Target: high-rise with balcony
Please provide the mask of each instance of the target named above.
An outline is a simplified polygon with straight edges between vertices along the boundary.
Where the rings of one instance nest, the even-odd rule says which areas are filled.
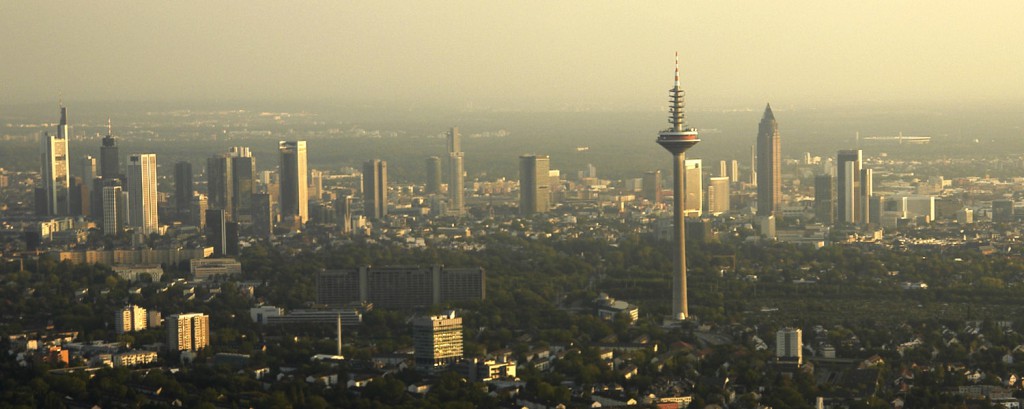
[[[144,330],[148,328],[147,322],[148,316],[146,309],[135,305],[128,305],[116,312],[115,319],[115,331],[120,334]]]
[[[463,343],[462,318],[456,316],[455,311],[449,311],[444,314],[417,318],[413,320],[413,337],[415,365],[417,369],[430,373],[434,373],[444,369],[460,360],[463,355]]]
[[[168,347],[171,351],[196,351],[209,346],[209,316],[198,313],[188,313],[186,314],[178,314],[172,315],[166,319],[167,325]]]

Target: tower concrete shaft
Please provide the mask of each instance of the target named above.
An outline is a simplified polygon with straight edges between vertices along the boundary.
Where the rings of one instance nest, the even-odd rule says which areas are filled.
[[[684,108],[684,99],[685,93],[681,88],[679,79],[678,52],[676,56],[675,79],[674,87],[669,90],[670,101],[669,112],[669,121],[671,127],[660,132],[657,143],[673,154],[673,193],[674,197],[673,210],[673,233],[674,238],[673,249],[673,266],[672,277],[673,281],[672,308],[672,320],[686,320],[689,315],[688,310],[685,249],[685,227],[684,220],[685,198],[684,174],[685,151],[700,142],[697,130],[686,126]]]
[[[673,193],[674,197],[673,208],[673,279],[672,318],[678,320],[684,320],[689,316],[688,309],[685,245],[685,226],[684,222],[685,200],[684,172],[685,152],[673,152]]]

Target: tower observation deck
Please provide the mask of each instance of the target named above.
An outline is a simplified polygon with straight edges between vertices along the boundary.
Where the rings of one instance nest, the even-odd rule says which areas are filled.
[[[688,308],[685,251],[684,199],[685,195],[684,174],[685,151],[692,147],[700,141],[697,129],[687,127],[685,116],[685,91],[681,89],[677,51],[675,59],[675,78],[674,87],[669,90],[669,114],[668,121],[671,126],[658,134],[657,143],[670,152],[673,157],[673,233],[674,239],[673,248],[672,295],[672,315],[669,320],[676,321],[686,320],[689,315]]]

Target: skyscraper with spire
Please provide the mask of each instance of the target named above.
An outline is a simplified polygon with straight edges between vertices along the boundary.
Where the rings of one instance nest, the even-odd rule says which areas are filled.
[[[684,206],[685,195],[684,184],[684,173],[685,151],[701,141],[696,129],[688,127],[685,120],[685,93],[682,89],[680,83],[678,60],[678,53],[676,53],[675,74],[674,87],[669,90],[669,119],[670,127],[660,132],[657,143],[670,152],[673,159],[673,192],[674,196],[673,211],[673,232],[674,240],[673,244],[672,299],[672,320],[684,320],[688,318],[687,282],[686,277]]]
[[[776,119],[769,104],[767,104],[762,118],[760,122],[757,138],[757,157],[756,161],[757,183],[757,215],[762,216],[776,215],[776,219],[781,216],[781,142]]]
[[[110,119],[108,117],[108,130],[107,134],[102,140],[102,145],[100,151],[100,175],[105,181],[112,182],[120,177],[120,171],[119,150],[117,146],[116,141],[112,134],[112,128]]]
[[[42,184],[41,188],[45,196],[45,207],[41,200],[38,204],[39,211],[45,210],[46,215],[53,216],[64,216],[70,214],[70,182],[68,141],[69,137],[69,127],[67,119],[67,109],[61,102],[60,107],[60,119],[55,136],[45,132],[42,139],[42,164],[41,168]]]

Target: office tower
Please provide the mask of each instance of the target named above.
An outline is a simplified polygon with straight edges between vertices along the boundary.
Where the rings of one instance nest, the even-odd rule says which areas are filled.
[[[103,231],[105,235],[117,236],[122,232],[127,224],[128,212],[128,207],[125,201],[121,186],[117,185],[111,186],[104,186],[102,192],[103,222]]]
[[[956,220],[958,224],[972,224],[974,220],[974,213],[972,209],[966,207],[956,212]]]
[[[781,142],[777,123],[769,104],[767,104],[762,118],[759,125],[757,140],[757,212],[758,216],[765,216],[773,214],[780,218],[781,214]]]
[[[720,177],[713,177],[709,179],[708,194],[708,212],[715,215],[728,212],[730,208],[730,179],[726,176]]]
[[[412,309],[453,302],[476,300],[484,300],[486,296],[486,272],[481,268],[455,268],[437,265],[423,267],[417,266],[375,267],[365,266],[357,268],[320,271],[317,277],[317,303],[332,306],[341,306],[355,302],[368,302],[379,308]]]
[[[86,216],[92,216],[94,211],[92,207],[95,200],[94,195],[100,195],[100,192],[94,190],[94,180],[99,176],[97,172],[97,163],[95,158],[89,155],[85,155],[81,160],[81,183],[81,194],[82,204],[81,215]]]
[[[750,179],[749,183],[753,186],[757,186],[758,180],[757,159],[756,144],[751,146],[750,150],[751,154],[751,168]]]
[[[310,184],[308,192],[309,192],[309,200],[312,202],[318,202],[322,200],[323,190],[323,172],[319,170],[313,169],[310,172],[309,182]]]
[[[815,193],[814,211],[816,220],[820,223],[827,225],[833,224],[835,220],[835,209],[834,205],[835,201],[834,186],[834,182],[832,176],[828,174],[816,175],[814,179]]]
[[[189,313],[185,314],[175,314],[168,317],[167,320],[168,348],[172,351],[196,351],[209,346],[209,316],[198,313]]]
[[[870,200],[873,194],[873,169],[865,168],[861,170],[861,180],[860,191],[857,193],[861,196],[859,200],[861,208],[859,209],[860,221],[862,223],[871,223],[870,216],[872,212]]]
[[[520,214],[526,216],[538,213],[545,213],[549,210],[551,197],[550,176],[550,158],[546,155],[521,155],[520,160]]]
[[[268,238],[272,237],[273,225],[274,218],[273,205],[270,194],[266,193],[253,194],[253,235],[262,238]]]
[[[840,223],[852,224],[861,223],[863,219],[858,211],[864,207],[859,203],[862,199],[861,189],[862,163],[862,150],[842,150],[837,153],[836,164],[837,175],[836,210],[836,217]]]
[[[128,305],[117,311],[115,315],[115,330],[117,334],[121,334],[144,330],[148,327],[147,323],[148,317],[147,310],[136,305]]]
[[[157,183],[156,171],[157,163],[156,154],[133,154],[129,156],[127,171],[127,179],[130,204],[130,214],[131,226],[136,229],[136,233],[142,233],[146,235],[159,231]]]
[[[1014,221],[1014,204],[1013,200],[1005,199],[998,199],[991,202],[992,211],[991,214],[991,218],[993,222],[1002,223]]]
[[[683,185],[685,190],[684,213],[685,217],[699,217],[702,215],[703,201],[703,180],[702,163],[701,159],[687,159],[684,164],[685,168]]]
[[[82,157],[81,162],[82,179],[91,183],[92,180],[99,176],[97,166],[97,162],[96,158],[90,155],[86,155]]]
[[[256,187],[256,171],[255,160],[248,147],[231,147],[228,154],[231,158],[231,191],[232,195],[230,215],[230,221],[244,221],[248,224],[252,219],[252,202]]]
[[[197,193],[193,195],[190,211],[191,224],[201,229],[205,229],[206,214],[208,210],[208,197],[200,193]]]
[[[65,216],[70,214],[70,184],[69,151],[68,141],[70,137],[66,106],[60,105],[60,120],[57,131],[57,135],[44,134],[42,138],[42,164],[41,168],[42,188],[45,195],[45,202],[39,203],[39,210],[45,209],[44,214],[50,216]]]
[[[207,197],[209,209],[219,209],[225,211],[225,216],[229,218],[234,207],[233,203],[234,195],[233,188],[234,182],[232,163],[231,157],[225,154],[219,154],[207,159],[207,170],[206,174],[207,182]]]
[[[226,219],[226,212],[221,209],[210,209],[206,211],[206,245],[214,247],[214,257],[223,257],[228,255],[229,241],[229,236],[227,227],[228,223]]]
[[[348,234],[352,232],[352,214],[351,210],[352,204],[352,200],[351,196],[344,196],[335,200],[334,204],[334,208],[336,212],[336,224],[340,234]]]
[[[660,169],[655,171],[649,171],[644,173],[642,180],[642,196],[649,201],[656,204],[662,202],[662,177]]]
[[[798,365],[802,364],[802,331],[797,328],[792,328],[786,327],[777,331],[776,338],[776,356],[781,361],[787,361],[794,362]]]
[[[102,140],[102,145],[100,149],[100,176],[106,180],[111,180],[120,178],[120,163],[119,150],[117,146],[116,141],[112,134],[112,128],[110,119],[108,117],[108,133]]]
[[[739,169],[738,160],[730,160],[730,173],[729,175],[731,183],[739,183]]]
[[[418,370],[433,373],[444,369],[462,358],[463,350],[462,318],[456,316],[454,311],[449,311],[441,315],[420,317],[413,320],[413,332],[414,354],[415,363]]]
[[[176,219],[183,222],[187,222],[191,219],[190,213],[194,191],[194,182],[191,162],[182,161],[175,164],[174,171],[174,181],[175,187],[174,202],[176,215]]]
[[[461,138],[457,126],[450,129],[448,136],[449,161],[448,188],[448,208],[449,212],[456,215],[460,215],[464,214],[464,170],[463,166],[464,154],[461,150]]]
[[[239,234],[239,223],[230,221],[226,221],[224,226],[225,238],[225,245],[224,254],[225,256],[236,257],[240,255]]]
[[[684,177],[685,151],[701,141],[696,129],[688,127],[685,120],[684,101],[685,93],[680,86],[678,62],[678,53],[676,53],[675,79],[674,86],[669,92],[670,103],[669,110],[669,121],[671,127],[659,132],[657,143],[670,152],[673,158],[673,234],[674,238],[672,284],[672,320],[685,320],[689,316],[688,309],[686,274],[684,210]]]
[[[432,156],[426,159],[426,176],[427,178],[425,188],[425,194],[438,194],[441,192],[442,176],[442,170],[441,159],[437,156]]]
[[[387,166],[386,161],[375,159],[364,163],[363,170],[364,216],[370,219],[382,219],[387,216],[388,205],[387,186]]]
[[[307,150],[306,141],[279,141],[280,160],[279,177],[280,193],[278,201],[282,218],[291,218],[298,217],[300,225],[308,220],[308,190]]]
[[[74,216],[83,216],[87,214],[89,210],[88,191],[81,177],[75,176],[70,177],[69,194],[69,215]]]
[[[109,181],[106,181],[100,177],[95,177],[89,181],[89,198],[90,202],[89,207],[89,216],[91,217],[96,221],[98,226],[102,226],[103,214],[103,188],[107,185]]]
[[[884,209],[885,203],[887,202],[887,198],[882,195],[873,195],[868,198],[870,212],[867,219],[868,223],[878,225],[882,223],[885,216]]]
[[[721,160],[719,164],[719,177],[727,177],[728,175],[728,165],[726,160]]]

